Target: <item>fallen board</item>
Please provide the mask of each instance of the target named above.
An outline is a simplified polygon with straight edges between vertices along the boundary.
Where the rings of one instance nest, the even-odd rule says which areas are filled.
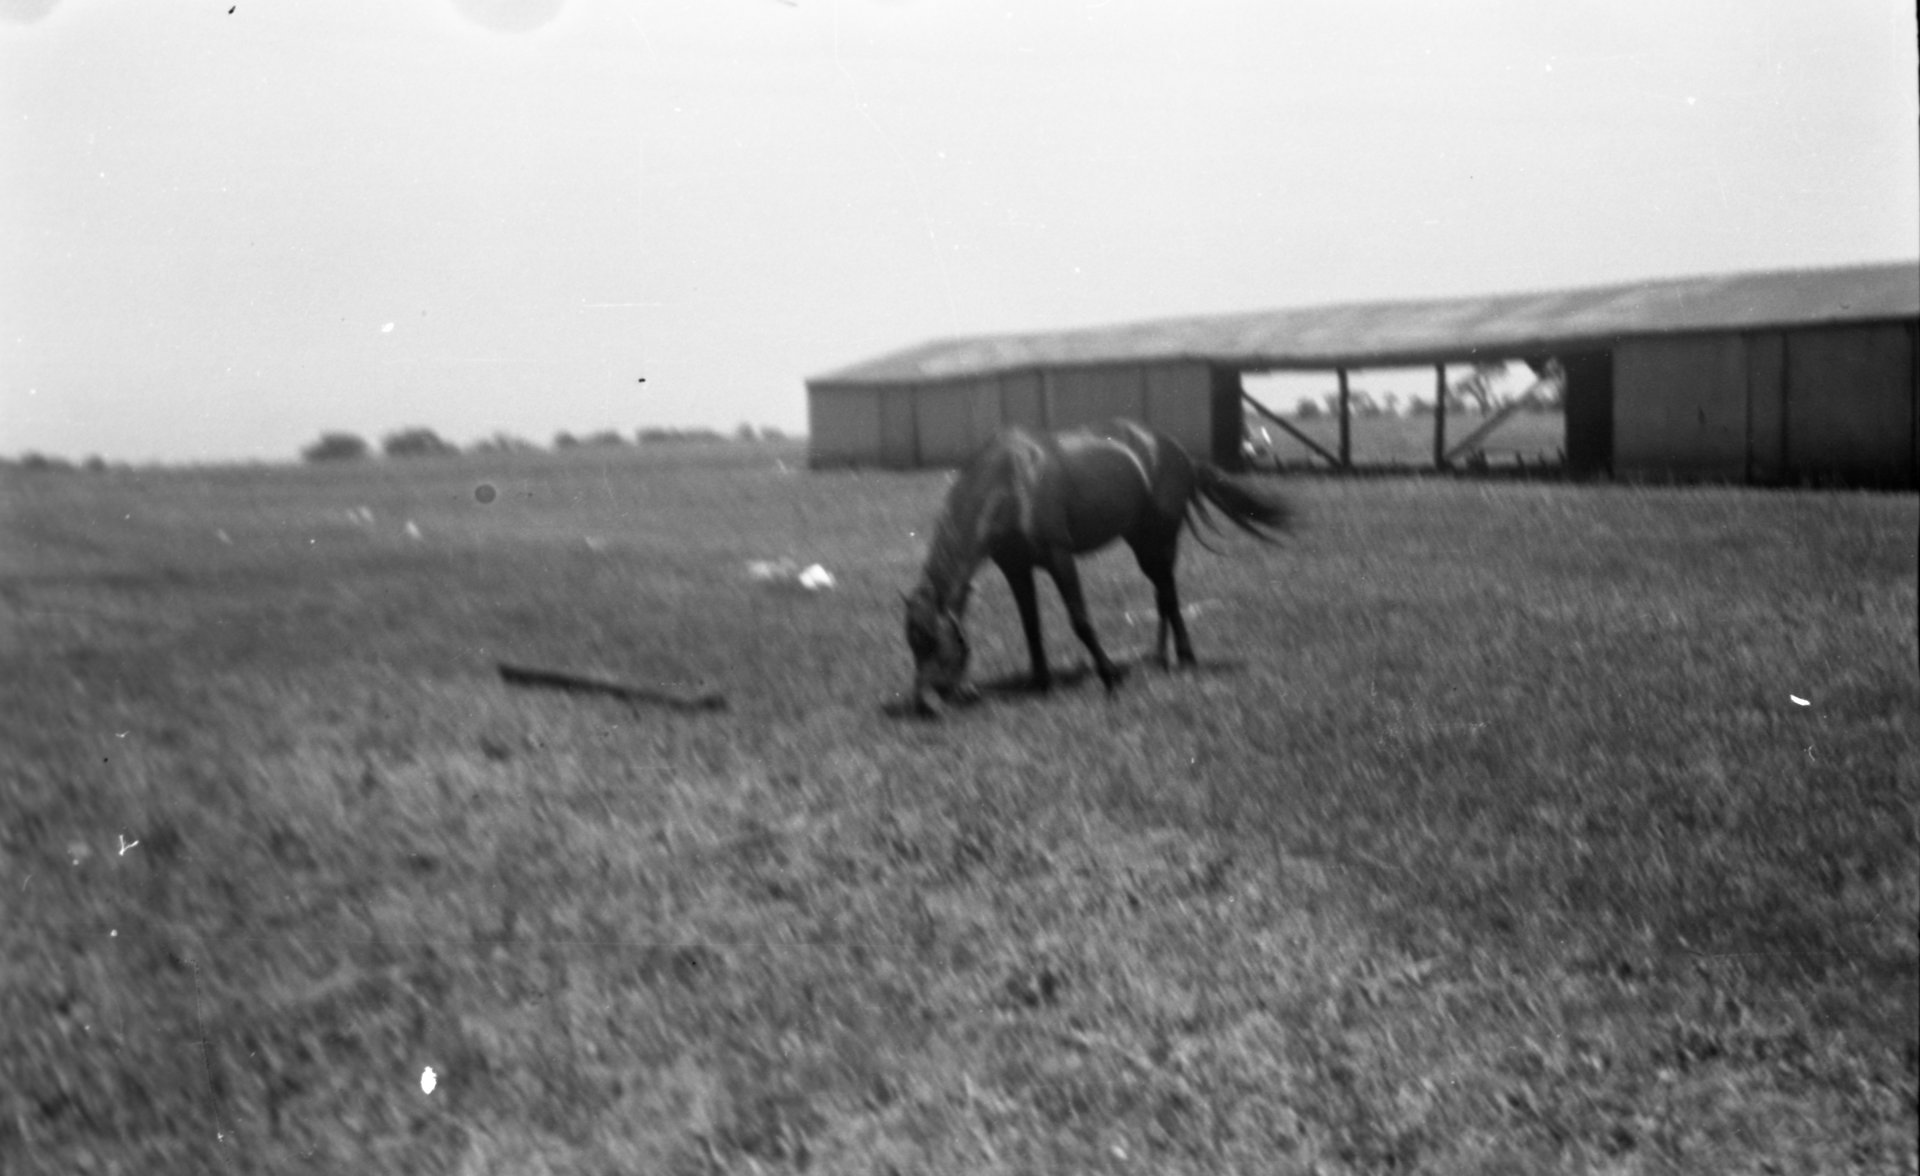
[[[726,698],[718,692],[685,693],[662,688],[641,686],[608,678],[565,671],[542,669],[499,663],[498,670],[502,679],[509,685],[558,689],[572,692],[598,694],[636,703],[643,703],[690,711],[724,710],[727,706]]]

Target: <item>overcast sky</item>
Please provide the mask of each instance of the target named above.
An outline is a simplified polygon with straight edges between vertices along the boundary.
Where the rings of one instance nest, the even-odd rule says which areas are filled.
[[[462,443],[503,429],[544,443],[560,430],[755,423],[804,428],[806,376],[937,336],[1352,300],[1543,288],[1721,271],[1891,260],[1920,255],[1920,137],[1911,2],[1462,3],[852,0],[0,0],[0,451],[148,460],[291,459],[324,429],[380,434],[420,424]]]

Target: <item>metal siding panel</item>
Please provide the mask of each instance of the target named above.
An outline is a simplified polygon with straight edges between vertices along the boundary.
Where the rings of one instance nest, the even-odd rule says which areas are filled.
[[[1212,449],[1212,389],[1210,368],[1201,362],[1151,366],[1145,371],[1144,423],[1174,439],[1192,454],[1205,455]]]
[[[910,468],[917,464],[914,410],[914,387],[908,385],[879,388],[880,420],[880,463],[891,468]]]
[[[1125,365],[1099,368],[1065,369],[1047,372],[1049,424],[1055,430],[1122,417],[1140,419],[1145,412],[1143,372],[1139,367]]]
[[[974,434],[974,404],[976,388],[973,382],[922,387],[916,390],[918,450],[919,463],[926,466],[952,466],[960,464],[975,448],[979,439]]]
[[[1020,426],[1038,431],[1047,428],[1042,379],[1039,373],[1031,372],[1005,376],[999,380],[999,397],[1003,415],[1002,427]]]
[[[870,388],[837,388],[828,386],[809,388],[809,464],[814,467],[872,464],[878,462],[881,452],[881,432],[878,394]]]
[[[995,435],[1003,428],[1001,385],[998,380],[978,380],[968,384],[972,417],[972,434],[976,447]]]
[[[1748,479],[1755,482],[1774,483],[1785,477],[1787,467],[1785,441],[1785,362],[1783,336],[1770,332],[1748,336],[1747,354],[1749,405],[1748,448]]]
[[[1615,352],[1614,455],[1616,471],[1626,477],[1743,480],[1746,472],[1747,384],[1744,339],[1738,336],[1715,336],[1624,341]]]
[[[1787,470],[1790,477],[1872,484],[1911,485],[1914,481],[1915,375],[1912,333],[1903,324],[1796,331],[1786,337]]]

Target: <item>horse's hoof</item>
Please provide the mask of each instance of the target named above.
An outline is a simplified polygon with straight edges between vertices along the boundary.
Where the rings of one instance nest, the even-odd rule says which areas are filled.
[[[1112,695],[1126,678],[1128,674],[1128,667],[1120,666],[1114,666],[1101,673],[1101,678],[1107,692]]]

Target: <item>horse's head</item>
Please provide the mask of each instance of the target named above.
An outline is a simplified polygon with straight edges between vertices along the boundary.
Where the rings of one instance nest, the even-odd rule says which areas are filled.
[[[914,704],[923,713],[938,712],[934,697],[950,699],[963,685],[970,652],[958,614],[953,609],[941,607],[930,592],[923,588],[906,598],[906,637],[915,661]]]

